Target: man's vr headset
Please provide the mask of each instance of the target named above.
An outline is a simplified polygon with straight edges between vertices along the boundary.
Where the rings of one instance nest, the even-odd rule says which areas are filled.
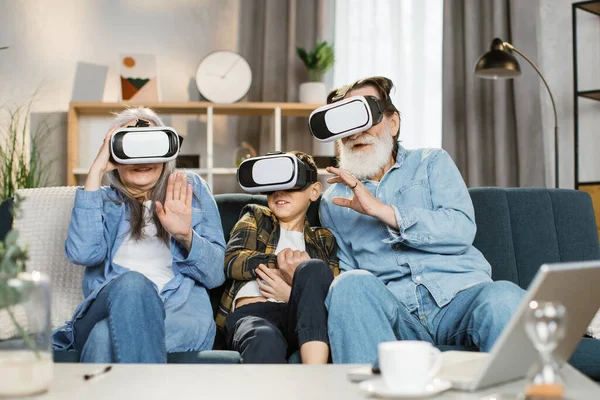
[[[150,127],[146,121],[138,120],[137,124],[133,127],[122,128],[114,132],[111,138],[110,145],[111,161],[124,164],[165,163],[174,159],[178,156],[183,139],[183,137],[179,136],[173,128],[167,127]]]
[[[244,191],[252,193],[263,193],[281,191],[301,190],[306,188],[311,184],[317,181],[317,176],[309,166],[292,154],[278,152],[273,153],[269,153],[265,156],[252,158],[244,160],[239,166],[237,172],[237,179],[240,186]]]
[[[328,142],[332,141],[358,133],[363,132],[373,126],[378,124],[382,121],[384,109],[380,101],[374,96],[369,95],[365,96],[354,96],[319,108],[312,112],[309,118],[309,128],[312,135],[319,141]]]

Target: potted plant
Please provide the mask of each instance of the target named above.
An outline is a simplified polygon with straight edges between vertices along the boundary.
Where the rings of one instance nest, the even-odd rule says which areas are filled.
[[[326,98],[326,91],[325,84],[322,82],[323,74],[333,66],[334,60],[334,53],[333,46],[324,41],[320,43],[317,43],[315,47],[312,51],[308,52],[303,48],[297,46],[297,53],[299,57],[303,62],[307,68],[310,81],[301,84],[299,88],[299,100],[304,103],[321,104],[325,102]]]
[[[7,106],[0,107],[0,162],[0,201],[12,197],[17,189],[41,187],[47,182],[50,162],[44,163],[41,154],[51,132],[51,128],[45,123],[38,125],[37,129],[29,135],[29,119],[32,106],[35,100],[35,94],[24,104],[13,107]]]
[[[11,396],[24,396],[43,392],[47,390],[53,378],[53,365],[51,348],[50,289],[49,281],[37,271],[25,272],[25,265],[28,259],[27,252],[18,244],[18,232],[13,229],[6,236],[4,242],[0,242],[0,397]],[[13,211],[16,216],[20,201],[17,197]]]

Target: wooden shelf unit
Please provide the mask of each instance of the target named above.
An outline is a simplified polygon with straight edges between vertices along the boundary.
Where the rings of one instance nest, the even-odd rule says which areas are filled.
[[[281,150],[281,117],[285,116],[298,117],[308,117],[313,110],[317,108],[322,104],[287,103],[269,102],[242,102],[230,104],[221,104],[206,102],[194,102],[172,103],[167,102],[138,104],[134,103],[82,102],[71,102],[68,113],[67,152],[67,185],[77,185],[77,175],[85,175],[87,171],[79,167],[79,116],[107,116],[111,113],[121,111],[127,107],[143,106],[151,108],[159,114],[207,115],[207,151],[206,168],[195,170],[196,172],[206,174],[208,184],[212,187],[214,174],[228,174],[235,173],[235,169],[213,167],[213,115],[249,116],[272,116],[274,125],[274,150]]]

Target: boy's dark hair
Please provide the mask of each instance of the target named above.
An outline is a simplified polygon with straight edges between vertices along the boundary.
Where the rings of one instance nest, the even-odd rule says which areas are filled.
[[[399,122],[401,123],[400,113],[392,102],[390,95],[391,91],[394,87],[392,80],[388,78],[380,76],[374,76],[361,79],[349,85],[343,86],[337,89],[332,90],[327,97],[327,104],[333,103],[342,100],[348,92],[368,86],[373,87],[376,91],[383,108],[384,114],[389,117],[396,113],[398,114]],[[394,160],[396,159],[399,144],[397,139],[395,141],[392,153]]]
[[[303,162],[314,172],[316,178],[318,175],[318,170],[315,162],[312,156],[300,151],[289,151],[288,153],[294,155]]]

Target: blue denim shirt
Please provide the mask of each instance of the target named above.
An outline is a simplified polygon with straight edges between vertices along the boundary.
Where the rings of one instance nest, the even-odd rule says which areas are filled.
[[[170,249],[172,254],[174,278],[167,283],[159,294],[165,306],[165,310],[173,316],[173,320],[186,320],[185,324],[176,326],[166,325],[167,351],[179,351],[211,349],[216,328],[207,290],[221,285],[225,279],[223,267],[225,244],[219,212],[208,185],[198,175],[190,174],[187,181],[192,184],[194,195],[192,202],[192,220],[193,238],[190,253],[172,237],[170,243]],[[130,230],[129,218],[130,212],[126,203],[118,201],[123,197],[114,189],[107,186],[95,191],[77,189],[65,246],[66,256],[71,262],[85,267],[82,286],[85,299],[76,309],[72,320],[54,332],[53,347],[59,349],[70,349],[73,343],[73,322],[83,316],[101,289],[113,279],[129,270],[112,262],[116,252]],[[191,343],[190,348],[177,348],[182,343]],[[197,337],[200,330],[207,337]],[[201,328],[193,326],[200,323]]]
[[[406,150],[400,146],[395,163],[379,182],[363,181],[367,189],[380,200],[394,208],[399,230],[395,230],[375,218],[357,212],[349,208],[334,205],[331,200],[335,197],[353,197],[352,190],[341,184],[334,184],[324,192],[320,207],[320,216],[322,225],[334,233],[338,246],[339,265],[341,273],[354,269],[367,270],[382,280],[396,297],[412,312],[417,308],[416,288],[420,283],[429,290],[439,307],[446,305],[460,291],[479,283],[491,281],[491,266],[480,252],[472,245],[476,231],[473,206],[466,186],[457,168],[448,154],[440,149]]]

